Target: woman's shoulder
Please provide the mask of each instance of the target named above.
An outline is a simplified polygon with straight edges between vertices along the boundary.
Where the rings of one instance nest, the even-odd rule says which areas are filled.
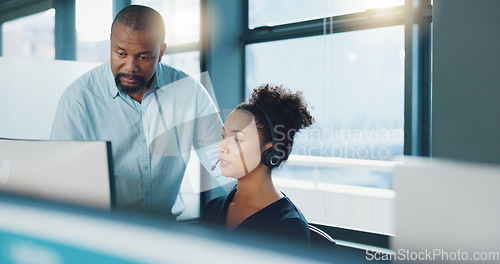
[[[309,240],[309,228],[308,221],[297,206],[285,195],[280,201],[280,219],[277,225],[277,232],[304,239]]]
[[[290,204],[293,206],[288,209],[286,214],[281,218],[276,226],[276,232],[286,237],[292,238],[297,240],[309,243],[310,237],[309,225],[306,219],[302,214],[298,208],[292,203]]]
[[[229,193],[224,195],[222,195],[211,200],[206,204],[202,212],[201,219],[203,221],[211,221],[217,218],[220,218],[221,215],[225,214],[225,207],[226,201],[231,200],[233,195],[234,195],[234,190]]]
[[[307,221],[306,219],[300,210],[288,197],[288,196],[284,195],[284,197],[279,200],[276,204],[277,209],[276,207],[275,210],[280,214],[282,219],[296,219],[306,223],[307,225]]]

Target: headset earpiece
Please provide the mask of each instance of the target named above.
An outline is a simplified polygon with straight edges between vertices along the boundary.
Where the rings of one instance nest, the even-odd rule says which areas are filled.
[[[262,160],[263,164],[271,168],[279,166],[282,160],[280,154],[280,152],[274,148],[274,144],[273,146],[263,152],[262,156]]]
[[[272,146],[264,151],[261,156],[262,162],[265,165],[271,168],[273,168],[279,166],[282,161],[283,157],[282,158],[280,151],[275,147],[277,146],[276,137],[274,129],[275,129],[274,125],[271,119],[266,112],[266,109],[263,108],[256,104],[255,104],[264,115],[271,130],[272,142]]]

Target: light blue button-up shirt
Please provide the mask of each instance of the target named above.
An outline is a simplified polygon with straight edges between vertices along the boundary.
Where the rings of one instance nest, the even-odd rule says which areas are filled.
[[[184,205],[179,203],[178,196],[180,187],[191,150],[194,148],[202,164],[209,169],[218,158],[218,144],[220,140],[222,124],[215,105],[204,87],[186,74],[159,62],[151,88],[145,94],[141,104],[117,89],[109,61],[83,75],[67,88],[60,100],[51,133],[51,140],[102,140],[111,141],[114,166],[116,200],[118,208],[158,213],[168,216],[176,216],[184,210]],[[174,210],[171,209],[178,199]],[[220,169],[213,174],[219,174]]]

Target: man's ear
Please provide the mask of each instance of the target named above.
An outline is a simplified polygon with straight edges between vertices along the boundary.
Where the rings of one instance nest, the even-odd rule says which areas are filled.
[[[167,46],[166,43],[163,43],[161,48],[160,50],[159,59],[158,57],[158,62],[161,62],[161,60],[163,56]]]

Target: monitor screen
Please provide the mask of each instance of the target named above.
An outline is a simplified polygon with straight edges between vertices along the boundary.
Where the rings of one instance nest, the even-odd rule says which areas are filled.
[[[0,192],[12,193],[61,202],[106,209],[110,209],[114,203],[113,198],[112,172],[111,143],[104,141],[72,141],[20,140],[0,138]]]

